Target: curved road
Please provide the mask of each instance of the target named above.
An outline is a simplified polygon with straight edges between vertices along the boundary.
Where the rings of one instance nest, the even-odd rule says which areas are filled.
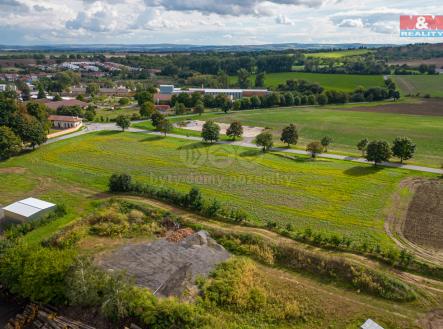
[[[85,134],[98,131],[121,130],[121,128],[117,127],[115,123],[90,123],[92,124],[87,124],[83,130],[48,140],[45,144],[50,144],[59,141],[79,136]],[[432,168],[428,167],[404,164],[387,162],[383,162],[378,165],[396,168],[439,174],[443,175],[443,169]],[[348,161],[359,163],[369,163],[366,159],[358,157],[346,156],[328,153],[317,154],[318,158],[324,158]],[[236,141],[232,142],[228,141],[219,141],[218,144],[228,144],[257,149],[260,148],[253,144],[251,139],[246,139],[243,141]],[[281,148],[270,148],[274,151],[304,155],[309,155],[310,153],[302,150]],[[130,132],[143,133],[153,135],[163,135],[158,132],[135,128],[130,127],[126,131]],[[169,137],[198,141],[201,141],[201,137],[179,135],[177,134],[168,134]]]

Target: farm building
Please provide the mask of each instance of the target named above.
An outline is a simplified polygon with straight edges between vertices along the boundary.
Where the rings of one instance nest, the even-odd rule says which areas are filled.
[[[55,208],[56,206],[55,204],[51,203],[31,197],[14,203],[2,208],[4,216],[6,220],[11,220],[21,222],[36,219],[47,213]]]
[[[48,119],[52,122],[52,127],[58,129],[63,129],[76,128],[82,125],[82,119],[78,117],[71,116],[55,115],[50,115]]]
[[[370,319],[369,319],[359,328],[364,329],[383,329],[383,327],[382,327],[372,320]]]

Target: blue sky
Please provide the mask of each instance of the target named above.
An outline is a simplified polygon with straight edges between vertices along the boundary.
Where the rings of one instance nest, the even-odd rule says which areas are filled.
[[[443,2],[439,0],[383,0],[369,0],[365,1],[351,0],[150,0],[71,0],[67,1],[55,0],[0,0],[0,44],[77,44],[104,43],[144,44],[165,43],[216,45],[280,43],[290,42],[305,43],[347,43],[351,42],[370,43],[443,42],[443,38],[407,39],[399,37],[399,15],[427,14],[436,15],[443,15]]]

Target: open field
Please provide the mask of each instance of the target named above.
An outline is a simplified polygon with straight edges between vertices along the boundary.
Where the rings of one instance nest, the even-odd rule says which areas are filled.
[[[356,89],[357,86],[369,87],[380,86],[384,85],[383,77],[378,75],[357,75],[335,74],[309,73],[299,72],[286,72],[282,73],[272,73],[266,74],[265,81],[265,87],[275,88],[280,84],[284,83],[288,80],[293,79],[302,79],[314,83],[318,83],[327,90],[338,90],[347,92],[351,92]],[[230,76],[230,83],[233,84],[237,83],[237,77]],[[251,77],[251,82],[253,82],[253,77]]]
[[[300,136],[298,146],[302,148],[311,141],[318,140],[327,135],[332,137],[334,141],[330,147],[331,152],[339,152],[356,155],[360,154],[355,146],[361,138],[376,139],[384,139],[390,142],[397,136],[409,136],[417,145],[415,158],[407,162],[439,167],[443,161],[443,143],[437,136],[443,136],[443,109],[440,102],[433,101],[425,101],[421,103],[409,104],[389,104],[378,106],[367,105],[358,107],[349,105],[344,107],[333,106],[319,107],[301,107],[245,111],[226,114],[205,114],[200,119],[212,119],[218,122],[231,122],[238,119],[244,125],[271,128],[278,141],[282,128],[290,123],[294,123],[298,127]],[[422,112],[434,115],[414,115]],[[410,113],[410,115],[398,113]]]
[[[311,58],[333,58],[333,59],[345,57],[350,56],[363,55],[372,52],[372,50],[366,49],[352,49],[354,50],[349,50],[337,51],[327,52],[311,53],[305,54],[306,57]]]
[[[405,64],[412,67],[417,67],[421,64],[432,65],[436,65],[437,68],[442,68],[443,66],[443,57],[435,57],[437,58],[424,59],[420,59],[402,60],[398,60],[387,63],[390,65],[401,65]]]
[[[32,153],[2,163],[0,167],[27,167],[26,174],[21,174],[22,189],[15,184],[17,174],[4,174],[2,186],[13,189],[16,193],[1,196],[0,202],[5,203],[11,201],[25,192],[31,194],[33,189],[38,191],[39,186],[33,177],[39,177],[44,181],[52,177],[54,190],[47,194],[51,198],[64,198],[74,189],[105,191],[108,177],[115,172],[127,172],[139,180],[157,185],[162,184],[187,191],[191,185],[199,186],[205,194],[249,211],[257,223],[263,224],[267,221],[275,221],[284,225],[291,223],[299,231],[310,227],[315,231],[347,235],[356,240],[385,245],[392,244],[383,229],[384,217],[383,212],[390,195],[395,190],[398,183],[410,173],[402,170],[374,168],[368,165],[357,165],[343,161],[311,160],[305,157],[291,157],[280,154],[263,154],[253,150],[230,146],[207,146],[194,142],[132,133],[100,132],[48,145]]]
[[[428,94],[433,97],[443,97],[443,74],[437,75],[402,75],[392,76],[400,89],[403,95],[409,95],[407,94],[415,95],[419,93],[421,96]]]

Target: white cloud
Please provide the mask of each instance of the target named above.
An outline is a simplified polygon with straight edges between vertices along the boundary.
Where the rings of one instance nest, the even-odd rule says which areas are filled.
[[[341,27],[360,28],[364,27],[364,25],[363,21],[359,18],[355,19],[344,19],[336,26]]]
[[[275,16],[275,21],[277,24],[286,25],[294,25],[294,22],[285,15],[284,15],[281,14],[276,17]]]

